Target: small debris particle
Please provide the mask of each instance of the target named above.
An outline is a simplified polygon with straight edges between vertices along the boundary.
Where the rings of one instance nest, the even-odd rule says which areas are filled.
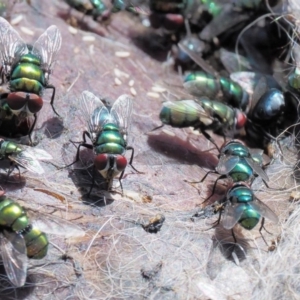
[[[157,215],[149,219],[148,224],[142,224],[143,229],[147,232],[150,233],[157,233],[161,228],[165,220],[165,216],[161,214],[157,214]]]
[[[23,15],[18,15],[18,16],[13,19],[12,19],[10,23],[12,24],[10,25],[16,25],[21,22],[22,18],[23,20]]]
[[[82,38],[82,40],[87,42],[91,42],[95,41],[95,37],[91,35],[84,35]]]
[[[158,86],[154,86],[150,89],[152,89],[152,91],[159,93],[167,92],[166,91],[166,89],[162,87]]]
[[[55,192],[44,189],[38,188],[36,188],[33,190],[44,193],[53,197],[59,200],[64,203],[65,203],[65,199],[66,201],[65,197]]]
[[[130,91],[133,96],[136,96],[137,94],[136,90],[132,87],[131,86]]]
[[[116,51],[115,54],[115,56],[122,58],[126,58],[130,56],[130,52],[124,51]]]
[[[172,137],[175,136],[175,133],[172,132],[166,129],[163,129],[162,131],[163,133]]]
[[[115,77],[115,78],[114,82],[115,80],[115,85],[119,85],[117,86],[122,85],[122,82],[119,78]]]
[[[75,28],[71,26],[68,26],[68,29],[70,33],[74,35],[78,33],[78,30]]]
[[[153,199],[153,197],[148,195],[146,195],[142,197],[143,202],[146,203],[151,203]]]
[[[76,54],[80,52],[80,49],[77,47],[76,46],[73,50],[74,53]]]
[[[114,72],[116,77],[122,77],[129,78],[129,74],[126,73],[116,68],[115,67]]]
[[[147,280],[151,280],[155,277],[157,276],[160,271],[162,267],[162,262],[159,262],[154,268],[150,269],[142,268],[141,270],[141,274],[143,278]]]
[[[161,96],[157,93],[152,92],[148,92],[147,95],[149,97],[154,98],[158,98]]]
[[[28,28],[26,27],[21,26],[20,29],[22,32],[28,35],[29,35],[33,36],[34,34],[34,32]]]
[[[92,55],[94,55],[95,51],[94,50],[94,44],[91,44],[89,47],[89,53]]]
[[[128,84],[129,84],[129,85],[131,88],[134,84],[134,80],[130,80]]]
[[[297,202],[300,200],[300,192],[298,191],[292,191],[290,195],[290,201]]]

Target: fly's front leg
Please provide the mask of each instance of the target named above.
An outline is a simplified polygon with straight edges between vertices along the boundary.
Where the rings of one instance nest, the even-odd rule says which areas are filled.
[[[54,86],[52,85],[48,85],[44,88],[47,89],[51,89],[53,90],[51,98],[50,104],[55,114],[59,117],[60,117],[60,116],[55,109],[54,106],[55,91],[56,91]]]
[[[140,174],[144,174],[144,173],[137,170],[132,164],[134,156],[134,148],[129,146],[130,147],[126,147],[126,150],[130,150],[131,151],[131,155],[130,159],[129,164],[136,172]]]

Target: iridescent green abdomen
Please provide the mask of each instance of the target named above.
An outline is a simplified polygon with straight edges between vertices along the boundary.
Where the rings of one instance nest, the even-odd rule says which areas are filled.
[[[0,202],[0,226],[7,227],[16,232],[19,232],[26,229],[26,228],[29,224],[29,221],[27,217],[25,212],[22,207],[8,198],[5,198],[4,200]]]
[[[220,86],[218,82],[215,77],[207,73],[201,71],[197,71],[189,74],[184,78],[184,86],[191,94],[195,96],[200,97],[206,96],[210,98],[215,98],[220,89]]]
[[[242,205],[237,209],[242,209],[244,210],[239,220],[240,225],[244,228],[248,230],[250,230],[254,228],[258,223],[260,219],[261,215],[249,205]]]
[[[20,153],[22,150],[18,145],[13,142],[9,141],[0,140],[0,159],[5,158],[7,155],[16,154]]]
[[[216,127],[216,123],[219,123],[220,129],[219,127],[216,131],[221,129],[222,127],[224,131],[226,126],[226,129],[230,129],[234,127],[235,119],[235,113],[233,109],[226,105],[222,103],[217,101],[213,101],[206,99],[201,99],[201,102],[202,106],[207,113],[211,116],[215,118],[216,120],[215,124],[212,124],[211,129],[215,129]]]
[[[229,178],[230,176],[234,182],[244,181],[245,182],[251,179],[253,175],[254,175],[253,170],[248,164],[245,159],[240,159],[240,160],[235,166],[228,174]]]
[[[26,213],[22,207],[11,199],[5,197],[0,199],[0,225],[6,229],[17,233],[23,235],[25,241],[27,252],[27,257],[32,258],[41,259],[47,254],[48,244],[48,240],[46,234],[42,232],[36,228],[32,228],[32,225],[29,224],[29,220]],[[14,244],[13,240],[10,241]]]
[[[96,142],[95,151],[98,154],[102,153],[111,154],[122,154],[125,152],[126,148],[126,142],[117,125],[111,123],[107,123],[109,124],[104,125],[103,129]]]
[[[31,226],[30,225],[30,229],[27,232],[23,234],[26,243],[27,251],[27,255],[29,258],[40,259],[46,256],[48,248],[48,244],[49,244],[46,234],[42,232],[38,229]]]
[[[41,67],[41,63],[39,59],[35,56],[31,54],[27,54],[22,56],[20,60],[13,70],[12,69],[10,84],[10,90],[14,92],[15,91],[22,91],[30,93],[40,94],[45,85],[46,85],[44,73]]]
[[[248,93],[245,92],[239,84],[231,80],[221,76],[220,80],[220,84],[223,95],[226,99],[226,102],[234,107],[239,108],[245,111],[249,103],[249,97]]]
[[[160,120],[165,124],[170,125],[173,127],[182,128],[187,127],[194,126],[199,123],[199,113],[196,109],[196,106],[191,105],[187,105],[185,101],[180,101],[172,103],[172,107],[163,106],[159,116]]]
[[[300,88],[300,69],[296,68],[295,69],[293,73],[289,75],[288,80],[288,82],[289,86],[296,90],[299,90]]]

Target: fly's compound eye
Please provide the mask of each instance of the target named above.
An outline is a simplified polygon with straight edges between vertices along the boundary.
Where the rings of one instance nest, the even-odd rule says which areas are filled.
[[[16,92],[14,93],[10,93],[7,97],[6,101],[11,110],[20,110],[27,104],[29,112],[34,113],[32,114],[36,113],[41,110],[42,106],[43,106],[43,102],[42,98],[35,94],[29,93],[20,92]]]
[[[107,154],[100,154],[96,156],[94,162],[96,169],[100,172],[108,169],[109,165],[109,155]]]
[[[116,165],[116,169],[120,172],[124,171],[127,165],[127,161],[126,157],[125,157],[121,155],[116,155],[116,159],[115,161]]]
[[[94,163],[96,168],[105,179],[109,176],[113,176],[113,177],[124,171],[127,165],[127,158],[121,155],[107,154],[100,154],[95,157]]]
[[[246,115],[240,111],[237,111],[236,116],[236,129],[240,129],[244,127],[246,123],[247,119]]]

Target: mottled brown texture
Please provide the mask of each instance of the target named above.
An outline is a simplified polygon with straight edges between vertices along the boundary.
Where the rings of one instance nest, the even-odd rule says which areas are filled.
[[[79,30],[72,35],[66,22],[69,12],[68,6],[62,1],[46,1],[32,0],[30,6],[24,2],[13,7],[11,19],[22,13],[23,19],[14,27],[26,41],[33,42],[50,24],[54,24],[62,31],[63,43],[50,82],[57,87],[55,107],[63,119],[58,119],[52,111],[48,102],[44,104],[36,130],[36,137],[40,139],[39,147],[43,148],[54,156],[53,164],[62,165],[72,162],[77,150],[68,140],[79,141],[86,126],[77,107],[77,98],[84,89],[113,100],[123,93],[131,94],[129,83],[133,79],[135,92],[132,124],[129,141],[135,149],[134,166],[143,174],[138,174],[129,166],[122,181],[124,192],[123,196],[116,180],[116,193],[103,192],[96,187],[90,200],[85,195],[91,183],[91,169],[85,170],[85,166],[92,163],[92,152],[86,149],[81,152],[82,162],[68,169],[58,170],[50,164],[42,163],[47,173],[39,178],[27,172],[22,174],[23,185],[16,174],[5,186],[7,193],[26,207],[32,207],[44,212],[55,213],[74,222],[86,230],[86,237],[63,240],[51,235],[52,246],[46,259],[34,262],[34,267],[28,270],[28,286],[13,291],[8,283],[3,283],[1,299],[35,299],[225,299],[248,299],[261,278],[252,270],[268,257],[267,249],[258,232],[258,228],[250,232],[238,229],[237,234],[248,253],[240,266],[227,259],[216,249],[212,251],[213,237],[232,239],[230,233],[220,228],[208,230],[217,218],[210,210],[199,211],[200,205],[210,191],[215,176],[209,177],[204,184],[191,184],[187,182],[200,180],[208,170],[213,169],[217,164],[216,151],[206,151],[214,147],[203,136],[189,130],[173,129],[167,126],[150,133],[152,129],[160,125],[158,115],[162,101],[187,97],[182,89],[179,75],[165,69],[162,63],[152,58],[136,47],[131,38],[147,33],[136,17],[122,13],[114,15],[111,23],[106,29],[88,17],[79,20],[89,32]],[[284,222],[289,210],[288,206],[289,190],[256,194],[279,214],[280,221]],[[271,187],[282,187],[282,177],[289,185],[294,184],[288,177],[292,172],[293,158],[285,168],[279,161],[269,169]],[[166,220],[157,234],[148,233],[142,227],[158,214],[163,214]],[[266,221],[266,226],[274,235],[263,234],[269,243],[279,234],[280,228]],[[159,94],[159,99],[148,95],[154,85],[163,86],[167,91]],[[131,56],[122,59],[114,54],[118,51],[129,51]],[[21,29],[22,25],[34,31],[34,36],[27,36]],[[222,196],[225,187],[221,184],[215,199]],[[113,71],[117,68],[129,76],[118,76]],[[81,19],[82,14],[72,10],[70,14]],[[95,41],[83,41],[84,36],[93,36]],[[122,82],[115,84],[116,76]],[[49,94],[45,93],[44,98],[49,100]],[[220,146],[223,140],[216,137]],[[198,212],[199,217],[193,217]]]

